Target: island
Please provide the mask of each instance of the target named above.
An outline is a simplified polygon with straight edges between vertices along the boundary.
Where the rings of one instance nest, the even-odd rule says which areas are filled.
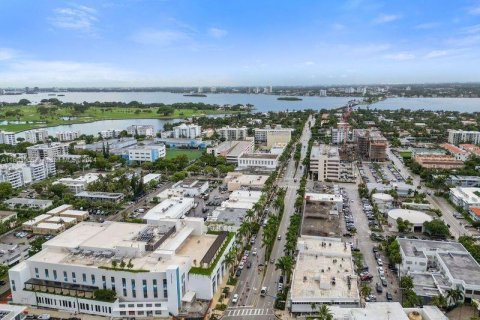
[[[195,94],[185,94],[182,96],[193,97],[207,97],[207,95],[205,94],[197,94],[193,93]]]
[[[277,100],[292,101],[300,101],[304,100],[302,98],[294,97],[278,97]]]

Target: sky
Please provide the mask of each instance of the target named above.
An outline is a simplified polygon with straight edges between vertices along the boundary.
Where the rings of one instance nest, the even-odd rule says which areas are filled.
[[[480,0],[392,0],[384,1],[362,0],[216,0],[123,0],[95,1],[2,0],[0,4],[0,87],[46,86],[195,86],[316,85],[391,83],[480,82]]]

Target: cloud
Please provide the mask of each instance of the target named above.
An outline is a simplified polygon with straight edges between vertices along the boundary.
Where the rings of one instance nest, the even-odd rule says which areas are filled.
[[[472,15],[480,15],[480,2],[475,5],[468,8],[467,7],[467,12]]]
[[[429,23],[424,23],[416,25],[415,28],[415,29],[426,30],[433,29],[439,26],[439,23],[435,22],[427,22]]]
[[[404,61],[411,60],[415,58],[415,55],[411,53],[405,52],[400,52],[398,53],[385,55],[384,57],[387,59],[397,61]]]
[[[187,42],[191,40],[191,37],[185,32],[177,30],[171,29],[146,29],[137,33],[132,36],[132,40],[139,43],[149,45],[165,46],[163,47],[169,46],[175,44]]]
[[[336,31],[342,31],[348,28],[343,24],[339,23],[335,23],[333,24],[332,25],[332,29]]]
[[[14,50],[7,48],[0,48],[0,61],[3,61],[10,60],[16,57],[16,53]]]
[[[373,20],[373,23],[376,24],[381,24],[388,23],[392,22],[401,18],[401,16],[400,15],[390,14],[381,14]]]
[[[435,50],[428,52],[425,56],[426,59],[431,59],[436,58],[443,57],[448,55],[448,51],[446,50]]]
[[[476,24],[478,25],[474,25],[466,27],[461,30],[462,33],[469,34],[475,34],[480,33],[480,24]]]
[[[58,8],[54,9],[54,15],[49,18],[49,22],[54,26],[58,28],[70,30],[74,30],[83,32],[88,33],[92,33],[94,28],[94,24],[98,21],[97,15],[97,11],[93,8],[85,6],[78,5],[74,5],[69,7]]]
[[[218,28],[213,27],[208,30],[208,34],[213,37],[218,39],[221,38],[225,37],[228,33],[226,30]]]
[[[311,61],[306,61],[305,63],[304,61],[304,65],[309,66],[315,65],[315,62]]]

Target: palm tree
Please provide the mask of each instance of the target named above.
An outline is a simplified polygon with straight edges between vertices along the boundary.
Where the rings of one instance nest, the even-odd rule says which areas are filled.
[[[360,292],[363,297],[365,298],[371,294],[371,290],[372,290],[368,285],[364,284],[365,285],[362,285]]]
[[[285,276],[285,284],[289,284],[289,278],[294,266],[294,261],[292,257],[290,256],[283,256],[278,259],[275,265],[276,270],[280,269]]]
[[[318,313],[316,317],[320,320],[333,320],[333,315],[329,308],[326,304],[322,304],[318,311]]]
[[[235,265],[236,259],[236,255],[235,250],[231,250],[225,255],[224,262],[227,267],[228,268],[232,271],[230,273],[232,277],[233,275],[233,268],[231,268]]]
[[[457,305],[460,300],[463,300],[464,295],[462,291],[461,290],[457,288],[458,289],[451,289],[447,290],[447,299],[450,303],[452,300],[454,305]]]
[[[249,220],[253,219],[255,216],[255,214],[253,210],[250,209],[246,211],[245,218]]]
[[[441,294],[436,295],[438,296],[433,297],[430,301],[430,303],[438,307],[438,308],[442,308],[442,309],[446,307],[447,305],[447,299]]]

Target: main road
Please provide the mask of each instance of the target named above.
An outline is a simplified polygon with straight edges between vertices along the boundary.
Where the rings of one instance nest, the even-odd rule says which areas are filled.
[[[228,308],[225,313],[223,319],[275,319],[273,309],[278,286],[278,282],[281,272],[280,270],[275,270],[275,263],[270,263],[270,261],[264,261],[265,252],[261,245],[263,227],[258,234],[257,238],[252,247],[257,249],[257,255],[253,257],[251,253],[248,260],[252,262],[251,268],[244,268],[238,282],[236,289],[232,294],[236,293],[239,294],[239,302],[235,305]],[[283,250],[285,242],[285,237],[291,216],[294,212],[294,205],[300,181],[303,175],[303,170],[299,170],[300,167],[295,167],[295,161],[292,154],[286,165],[283,176],[276,184],[280,187],[287,188],[285,199],[284,215],[283,215],[279,226],[278,233],[282,238],[276,241],[272,249],[271,258],[274,261],[283,256]],[[301,158],[298,165],[303,168],[302,162],[306,155],[308,145],[311,135],[310,127],[314,125],[314,118],[310,117],[307,121],[299,141],[302,143]],[[260,297],[260,291],[262,287],[268,287],[268,294],[264,297]],[[258,269],[259,265],[264,265],[265,271]]]

